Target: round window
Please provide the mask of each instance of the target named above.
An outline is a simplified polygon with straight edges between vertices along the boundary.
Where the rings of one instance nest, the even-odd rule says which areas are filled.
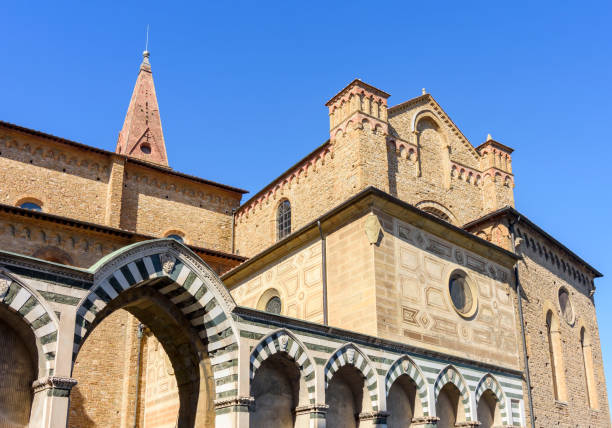
[[[568,291],[564,288],[561,288],[558,295],[560,308],[561,309],[561,313],[566,322],[571,325],[574,321],[574,315],[573,310]]]
[[[456,272],[449,277],[449,294],[455,310],[463,317],[470,317],[475,313],[476,307],[476,297],[464,273]]]
[[[145,154],[150,154],[151,152],[151,146],[149,144],[145,143],[143,143],[140,147],[141,151]]]
[[[271,313],[276,314],[280,314],[281,312],[281,299],[277,296],[273,296],[275,297],[270,298],[266,304],[265,309],[265,311]]]

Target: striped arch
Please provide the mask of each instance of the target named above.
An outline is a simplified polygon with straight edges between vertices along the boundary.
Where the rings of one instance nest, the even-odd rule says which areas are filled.
[[[386,394],[388,395],[390,388],[398,377],[405,374],[416,384],[418,396],[422,406],[423,416],[430,416],[429,408],[427,383],[423,375],[420,370],[411,358],[407,356],[402,356],[393,363],[390,367],[385,378],[385,384]]]
[[[258,345],[253,350],[250,357],[250,379],[253,380],[257,371],[263,362],[269,357],[277,353],[285,353],[296,362],[307,387],[309,402],[315,405],[315,374],[314,363],[308,355],[304,346],[293,334],[286,330],[279,330],[262,339]]]
[[[466,421],[473,421],[470,402],[470,397],[469,390],[465,381],[456,368],[450,365],[442,370],[438,376],[434,384],[434,402],[437,402],[440,391],[446,384],[451,383],[460,391],[462,404],[463,404],[465,413]]]
[[[512,423],[508,418],[508,414],[506,404],[506,398],[501,387],[499,383],[496,379],[492,374],[488,373],[482,377],[477,386],[475,395],[476,401],[477,406],[482,395],[485,391],[490,390],[496,397],[498,401],[502,418],[503,421],[509,425]]]
[[[73,364],[85,338],[99,320],[98,313],[123,291],[129,288],[140,285],[154,288],[175,304],[190,322],[210,353],[217,389],[217,398],[228,396],[237,393],[237,367],[227,370],[214,365],[238,358],[238,344],[235,324],[230,314],[235,306],[234,301],[215,273],[195,254],[182,244],[173,239],[158,239],[138,243],[123,248],[104,258],[90,268],[94,275],[94,283],[88,295],[81,300],[77,309],[73,354]]]
[[[373,411],[378,411],[378,388],[377,375],[366,355],[352,343],[344,345],[332,354],[324,368],[325,384],[326,390],[334,374],[342,367],[346,365],[352,365],[361,372],[365,379],[365,383],[369,392]]]
[[[32,330],[36,339],[36,345],[38,349],[38,377],[52,376],[55,369],[55,361],[57,349],[58,329],[58,321],[56,316],[46,305],[44,299],[31,289],[7,272],[0,271],[0,301],[11,311],[18,314]]]

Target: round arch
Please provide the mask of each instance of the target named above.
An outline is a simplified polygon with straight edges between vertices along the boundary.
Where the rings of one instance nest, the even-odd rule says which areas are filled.
[[[215,370],[214,360],[238,359],[238,339],[236,326],[230,314],[235,306],[235,302],[214,271],[195,254],[182,244],[173,239],[167,238],[141,242],[123,248],[105,257],[90,268],[94,276],[94,282],[89,292],[78,304],[75,328],[73,354],[73,366],[80,349],[87,336],[106,314],[105,307],[114,303],[124,291],[138,287],[151,287],[174,305],[188,321],[205,345],[207,352],[214,353],[215,358],[211,360],[214,373],[215,383],[224,385],[224,395],[238,391],[237,367],[227,370]],[[221,398],[217,391],[216,398]]]
[[[443,205],[435,201],[431,200],[422,200],[414,206],[418,208],[423,211],[433,215],[452,224],[457,225],[458,223],[456,216],[449,209]]]
[[[309,404],[315,404],[315,366],[304,345],[290,332],[284,329],[281,329],[270,334],[262,339],[256,347],[252,350],[250,357],[250,379],[253,380],[258,369],[265,360],[271,356],[278,353],[285,353],[297,364],[307,389]]]
[[[378,395],[378,386],[377,375],[369,359],[356,345],[350,343],[342,346],[334,352],[325,365],[324,372],[325,384],[326,390],[334,374],[341,368],[346,365],[352,365],[362,374],[365,379],[365,385],[368,390],[373,411],[377,412],[379,408]]]
[[[398,377],[405,374],[416,384],[419,399],[422,408],[423,416],[430,416],[429,408],[427,382],[421,371],[413,360],[409,357],[405,355],[397,359],[390,367],[385,377],[385,391],[388,396],[391,387]]]
[[[511,425],[511,422],[508,418],[508,414],[506,406],[506,398],[500,385],[496,378],[492,374],[488,373],[481,378],[477,386],[475,394],[475,399],[477,406],[483,394],[487,391],[491,391],[498,401],[502,419],[506,424]]]
[[[473,421],[470,402],[470,394],[466,383],[463,377],[453,365],[449,365],[442,370],[438,376],[434,384],[434,402],[437,402],[439,394],[444,386],[449,383],[453,384],[459,391],[466,418],[466,421]]]
[[[38,377],[52,376],[55,369],[55,361],[57,350],[58,326],[58,320],[55,314],[47,306],[45,301],[36,291],[20,281],[8,272],[0,269],[0,301],[9,311],[19,316],[32,331],[35,337],[37,352],[36,358],[38,370]]]

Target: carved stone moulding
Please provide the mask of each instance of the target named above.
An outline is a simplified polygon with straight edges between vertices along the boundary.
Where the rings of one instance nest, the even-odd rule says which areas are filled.
[[[230,408],[235,411],[244,411],[251,412],[255,410],[255,399],[252,397],[248,397],[244,396],[242,397],[231,397],[223,399],[215,400],[215,410]]]
[[[36,393],[46,390],[53,392],[49,395],[55,395],[68,396],[72,388],[78,383],[76,379],[68,377],[49,376],[35,380],[32,385],[33,392]],[[56,394],[55,391],[62,391],[65,393]]]

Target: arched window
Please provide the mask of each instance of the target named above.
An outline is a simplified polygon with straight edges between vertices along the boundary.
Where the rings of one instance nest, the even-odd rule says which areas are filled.
[[[546,315],[547,338],[548,340],[551,369],[554,398],[559,401],[567,402],[567,393],[565,383],[562,354],[562,348],[560,336],[560,326],[558,318],[553,314],[552,310],[549,310]]]
[[[580,339],[583,357],[584,370],[586,381],[586,389],[589,405],[593,409],[598,409],[598,401],[595,383],[594,370],[592,356],[592,351],[591,340],[584,327],[582,327],[580,333]]]
[[[19,207],[22,208],[30,210],[42,212],[42,207],[38,204],[33,202],[24,202],[20,204]]]
[[[277,240],[280,240],[287,236],[291,233],[291,206],[289,200],[283,200],[279,206],[277,212]]]
[[[276,296],[274,296],[268,300],[265,307],[265,311],[271,313],[276,314],[280,314],[281,312],[282,305],[280,297]]]

